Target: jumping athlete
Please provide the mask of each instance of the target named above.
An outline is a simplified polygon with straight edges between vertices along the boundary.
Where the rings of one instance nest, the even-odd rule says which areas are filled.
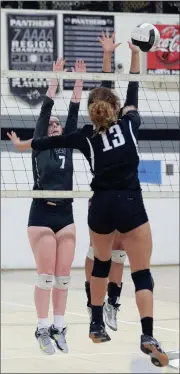
[[[123,272],[124,264],[126,258],[126,254],[122,247],[121,238],[121,234],[117,231],[113,242],[112,253],[112,261],[109,275],[108,279],[107,294],[107,299],[104,304],[104,315],[106,324],[114,331],[117,331],[118,327],[117,320],[117,313],[120,309],[120,298],[123,284],[122,281]],[[86,277],[85,286],[85,290],[87,298],[87,308],[90,319],[90,321],[92,317],[91,304],[90,281],[93,268],[94,264],[94,250],[92,246],[91,241],[85,262],[85,273]]]
[[[65,336],[67,330],[64,326],[64,317],[70,278],[71,265],[74,257],[75,245],[75,229],[72,205],[72,199],[40,199],[33,199],[30,210],[28,226],[28,234],[29,240],[34,256],[37,268],[37,280],[35,288],[34,297],[38,320],[37,328],[35,334],[41,350],[47,354],[52,354],[56,352],[51,340],[54,340],[58,349],[65,353],[69,352]],[[34,183],[34,190],[71,190],[73,185],[73,175],[72,148],[57,147],[51,150],[32,151],[32,159]],[[51,115],[58,84],[57,79],[52,79],[42,105],[40,115],[35,128],[34,139],[44,136],[52,139],[63,133],[65,136],[77,129],[78,114],[83,85],[82,80],[76,80],[72,97],[70,102],[68,114],[64,130],[57,117]],[[52,297],[54,321],[50,328],[48,326],[48,315],[51,289],[52,291]],[[59,58],[53,66],[53,72],[59,72],[64,70],[65,61]],[[83,61],[77,61],[74,70],[77,72],[86,72],[85,65]]]
[[[89,337],[96,343],[108,341],[111,339],[105,329],[103,318],[103,307],[107,286],[107,281],[111,265],[112,247],[116,230],[122,234],[122,243],[130,263],[132,280],[135,286],[136,301],[140,316],[142,329],[141,342],[141,349],[143,353],[150,355],[152,363],[157,366],[166,366],[169,358],[153,335],[153,284],[150,269],[150,261],[152,250],[152,240],[150,227],[142,196],[138,174],[139,159],[137,142],[138,138],[138,131],[141,121],[138,111],[138,82],[132,83],[128,87],[131,91],[131,96],[125,107],[121,107],[119,99],[110,88],[100,87],[91,91],[88,98],[88,109],[93,125],[85,125],[82,130],[66,135],[27,140],[21,142],[13,132],[8,135],[18,149],[22,151],[31,148],[37,151],[62,147],[79,149],[89,162],[94,177],[90,186],[94,192],[88,214],[88,222],[94,253],[94,265],[90,282],[91,296],[92,320],[90,324]],[[99,40],[104,50],[104,62],[111,72],[111,59],[112,53],[120,43],[114,43],[115,33],[110,37],[104,34]],[[132,55],[131,64],[131,72],[136,74],[139,70],[139,50],[129,42]]]

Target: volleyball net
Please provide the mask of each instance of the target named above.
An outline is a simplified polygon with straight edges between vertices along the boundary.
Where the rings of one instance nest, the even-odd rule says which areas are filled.
[[[79,112],[78,129],[90,122],[87,111],[87,101],[89,90],[100,85],[101,80],[113,81],[113,86],[120,99],[122,106],[125,101],[128,83],[130,81],[139,81],[139,110],[141,117],[141,126],[139,132],[139,153],[140,159],[139,176],[144,196],[148,198],[171,198],[179,196],[179,94],[179,75],[130,75],[106,73],[73,73],[65,72],[57,73],[37,71],[1,71],[1,181],[1,197],[32,197],[36,198],[67,197],[90,197],[92,193],[89,188],[92,177],[88,162],[81,153],[75,150],[73,154],[73,191],[33,191],[33,180],[31,158],[31,152],[20,153],[16,150],[6,136],[7,131],[15,131],[20,138],[24,140],[32,137],[44,96],[47,90],[50,80],[56,77],[59,81],[59,88],[55,100],[52,114],[58,117],[63,125],[65,124],[73,86],[76,79],[83,79],[85,89],[82,95]]]

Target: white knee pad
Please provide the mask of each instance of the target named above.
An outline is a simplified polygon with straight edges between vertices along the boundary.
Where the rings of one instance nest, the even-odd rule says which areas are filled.
[[[112,253],[112,262],[118,263],[120,264],[124,264],[126,257],[126,252],[123,250],[113,250]]]
[[[65,290],[69,288],[70,281],[71,277],[69,276],[62,276],[56,277],[55,275],[55,281],[54,286],[55,288]]]
[[[89,251],[88,249],[87,257],[93,261],[94,261],[94,250],[92,246],[89,246]]]
[[[45,274],[38,274],[37,277],[37,281],[36,285],[40,288],[44,290],[49,290],[53,287],[53,283],[54,279],[53,275]]]

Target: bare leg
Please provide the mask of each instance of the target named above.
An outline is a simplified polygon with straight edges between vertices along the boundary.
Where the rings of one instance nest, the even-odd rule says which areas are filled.
[[[141,270],[150,269],[150,261],[152,250],[152,240],[150,226],[148,222],[139,227],[123,235],[123,244],[130,261],[131,271],[132,274],[137,272]],[[153,293],[148,289],[144,289],[136,292],[136,301],[139,312],[141,318],[148,317],[153,317]]]
[[[32,226],[28,228],[28,235],[30,244],[35,258],[37,269],[38,274],[54,275],[56,254],[56,238],[52,230],[46,227],[36,227]],[[49,306],[50,296],[50,290],[43,289],[38,286],[35,286],[35,290],[34,297],[37,315],[39,319],[47,319],[48,317]]]
[[[67,226],[61,230],[56,234],[57,242],[56,264],[55,269],[55,276],[56,282],[52,294],[53,309],[54,317],[54,323],[56,327],[62,328],[64,321],[64,317],[66,306],[68,290],[70,273],[72,264],[74,258],[75,246],[75,226],[76,225],[72,224]]]

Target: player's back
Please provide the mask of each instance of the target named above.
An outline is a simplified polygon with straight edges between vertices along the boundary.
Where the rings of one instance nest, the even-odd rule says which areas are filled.
[[[95,191],[101,189],[108,190],[131,189],[135,189],[139,188],[138,169],[139,159],[137,149],[137,131],[140,121],[138,112],[134,111],[125,116],[116,123],[113,123],[107,132],[101,132],[92,136],[89,140],[91,151],[91,164],[94,177],[91,184],[91,188]]]

